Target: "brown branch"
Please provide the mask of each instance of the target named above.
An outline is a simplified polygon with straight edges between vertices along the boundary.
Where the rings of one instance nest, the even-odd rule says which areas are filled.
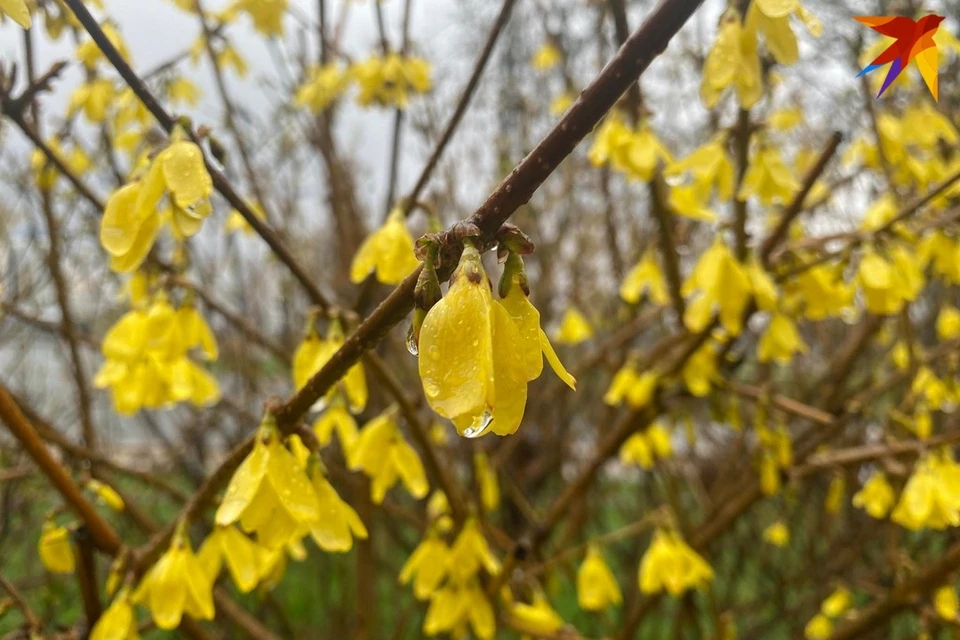
[[[457,105],[431,155],[421,172],[414,186],[404,199],[402,205],[405,216],[410,214],[427,184],[434,170],[472,101],[474,94],[499,37],[509,20],[513,6],[516,4],[516,0],[504,0],[496,20],[490,31],[483,49],[475,64],[470,77],[459,98]]]
[[[7,592],[14,604],[21,612],[28,627],[33,631],[37,631],[42,629],[42,624],[39,619],[29,606],[20,592],[15,585],[0,574],[0,586]]]
[[[759,257],[762,264],[769,266],[771,253],[777,248],[787,235],[790,226],[803,209],[804,202],[814,185],[826,168],[842,140],[842,134],[837,130],[831,137],[812,168],[808,172],[803,182],[800,190],[778,220],[777,225],[762,243],[759,252]]]
[[[242,216],[267,244],[280,261],[284,263],[308,295],[313,303],[325,309],[332,308],[325,296],[313,282],[303,268],[284,245],[274,230],[259,218],[245,199],[239,195],[227,177],[204,155],[205,165],[216,189]],[[167,112],[150,90],[106,36],[96,19],[90,13],[81,0],[64,0],[84,28],[123,79],[165,131],[169,134],[180,122]],[[190,136],[196,141],[195,132],[189,131]]]
[[[649,188],[651,203],[651,211],[658,224],[660,249],[663,258],[664,270],[672,305],[678,317],[681,322],[685,311],[685,303],[682,293],[682,278],[679,265],[679,256],[674,235],[674,218],[666,201],[665,194],[667,186],[658,170],[649,184]]]
[[[80,489],[62,466],[55,460],[41,440],[36,430],[27,420],[3,384],[0,384],[0,416],[14,437],[20,442],[24,449],[48,478],[67,503],[85,524],[98,548],[112,555],[116,554],[122,546],[120,538],[108,522],[104,520],[84,496]]]

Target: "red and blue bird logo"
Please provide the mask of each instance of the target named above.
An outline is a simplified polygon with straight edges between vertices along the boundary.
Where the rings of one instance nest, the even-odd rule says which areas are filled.
[[[859,73],[858,78],[890,63],[890,68],[878,95],[880,97],[910,63],[915,60],[922,76],[936,102],[938,98],[938,55],[937,46],[933,37],[945,17],[931,14],[917,20],[901,16],[859,16],[854,18],[880,34],[897,39],[890,46]]]

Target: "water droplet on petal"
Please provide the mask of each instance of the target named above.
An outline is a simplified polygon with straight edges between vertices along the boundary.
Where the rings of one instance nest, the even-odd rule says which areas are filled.
[[[477,438],[484,434],[485,432],[493,422],[494,419],[492,414],[487,411],[485,411],[482,415],[476,418],[473,423],[462,432],[462,436],[472,439]]]
[[[411,325],[407,333],[406,340],[406,347],[408,351],[411,355],[418,356],[419,354],[419,348],[414,336],[413,326]]]

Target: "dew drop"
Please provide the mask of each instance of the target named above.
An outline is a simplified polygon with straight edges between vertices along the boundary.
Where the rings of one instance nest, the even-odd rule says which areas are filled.
[[[484,414],[475,419],[473,423],[462,432],[462,436],[471,439],[477,438],[484,434],[485,432],[493,422],[494,418],[487,410]]]
[[[440,389],[439,384],[433,378],[428,378],[423,380],[424,391],[429,398],[436,398],[440,393]]]
[[[411,355],[415,356],[419,355],[419,348],[417,342],[414,337],[413,325],[411,325],[407,333],[405,342],[407,350]]]

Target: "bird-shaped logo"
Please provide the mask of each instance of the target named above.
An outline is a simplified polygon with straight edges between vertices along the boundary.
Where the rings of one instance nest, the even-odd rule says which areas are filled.
[[[854,18],[882,35],[897,39],[857,75],[859,77],[887,64],[891,65],[878,96],[880,97],[914,58],[922,76],[936,101],[938,101],[938,49],[933,37],[944,17],[931,14],[916,21],[908,17],[870,16],[859,16]]]

